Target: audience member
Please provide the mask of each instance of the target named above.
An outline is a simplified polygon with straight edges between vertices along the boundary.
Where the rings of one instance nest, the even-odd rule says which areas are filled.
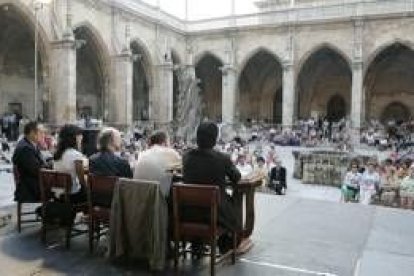
[[[414,198],[414,165],[411,165],[409,175],[405,177],[401,183],[400,198],[401,196],[401,206],[404,207],[411,209],[413,208]]]
[[[286,168],[284,168],[281,164],[281,160],[277,159],[276,158],[275,165],[271,170],[270,175],[270,179],[269,181],[270,187],[274,189],[277,195],[281,195],[285,193],[287,189],[286,178]]]
[[[39,173],[41,168],[45,167],[46,163],[38,147],[38,143],[40,142],[42,126],[36,122],[28,122],[24,128],[24,137],[18,142],[12,158],[12,162],[17,169],[20,178],[20,182],[15,192],[15,201],[31,201],[35,202],[40,200]]]
[[[359,193],[362,175],[359,172],[359,167],[357,162],[353,161],[352,163],[351,161],[351,169],[346,173],[342,187],[342,193],[344,201],[345,202],[354,201],[356,200]]]
[[[380,177],[378,173],[375,169],[376,165],[374,161],[369,161],[368,164],[367,170],[363,173],[361,178],[360,193],[360,203],[367,205],[370,204],[373,195],[375,195],[377,191],[380,184]]]
[[[246,155],[242,154],[238,156],[236,167],[240,172],[243,179],[248,178],[249,175],[253,173],[253,166],[247,162],[246,157]]]

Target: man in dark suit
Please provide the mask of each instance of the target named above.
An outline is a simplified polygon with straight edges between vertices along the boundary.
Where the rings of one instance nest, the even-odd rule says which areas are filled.
[[[229,156],[215,150],[212,148],[215,146],[218,134],[218,127],[213,123],[201,123],[197,130],[197,142],[198,148],[187,152],[183,157],[183,182],[190,184],[202,184],[215,185],[219,186],[220,190],[219,223],[224,228],[238,231],[241,227],[238,218],[238,211],[232,197],[226,192],[227,178],[229,179],[231,185],[236,185],[241,178],[241,174],[232,162]]]
[[[115,153],[120,151],[121,147],[121,136],[118,130],[111,128],[106,128],[101,131],[98,140],[99,152],[91,156],[89,160],[89,167],[90,173],[101,176],[113,176],[125,178],[132,178],[133,176],[132,170],[130,166],[128,161],[116,155]]]
[[[41,168],[45,167],[46,163],[43,158],[38,146],[42,137],[42,126],[35,122],[28,122],[24,128],[24,137],[18,142],[12,158],[12,161],[18,172],[20,181],[15,192],[15,201],[24,202],[35,202],[40,200],[39,173]]]
[[[286,170],[281,164],[280,160],[276,160],[275,164],[276,166],[271,169],[269,185],[274,189],[277,195],[281,195],[285,193],[287,188],[286,179]]]

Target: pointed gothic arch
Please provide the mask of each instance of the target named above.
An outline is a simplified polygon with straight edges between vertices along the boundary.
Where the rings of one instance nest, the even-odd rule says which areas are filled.
[[[110,60],[109,51],[98,31],[90,23],[83,23],[74,29],[74,37],[78,41],[76,69],[77,75],[77,111],[78,115],[87,115],[105,120],[108,116],[109,84],[109,76]]]
[[[281,114],[281,110],[276,112],[276,107],[281,107],[282,98],[275,96],[282,89],[282,79],[283,71],[280,58],[266,48],[261,47],[252,52],[244,62],[238,79],[239,97],[239,117],[242,122],[257,121],[262,121],[271,123],[281,123],[281,116],[274,116],[275,112]],[[275,100],[275,97],[280,101],[279,105]]]
[[[296,87],[297,108],[297,116],[300,118],[307,118],[315,115],[324,117],[332,110],[328,110],[329,101],[333,96],[342,97],[346,108],[345,117],[349,114],[350,110],[352,79],[352,73],[349,61],[350,60],[335,48],[328,44],[322,44],[315,48],[313,52],[309,52],[299,64],[300,71],[298,71]]]
[[[221,120],[222,114],[222,73],[220,69],[223,65],[223,62],[216,56],[206,51],[203,56],[199,59],[195,66],[195,71],[196,77],[200,80],[199,85],[201,92],[201,96],[203,100],[204,105],[203,116],[211,120],[217,121]]]

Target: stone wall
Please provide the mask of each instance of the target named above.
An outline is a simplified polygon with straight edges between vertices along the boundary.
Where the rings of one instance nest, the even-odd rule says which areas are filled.
[[[388,15],[378,18],[370,15],[354,18],[341,18],[298,23],[293,21],[233,28],[213,29],[189,33],[185,27],[187,23],[175,20],[179,27],[164,20],[165,16],[160,13],[162,20],[156,20],[149,15],[132,9],[110,6],[107,1],[56,0],[39,11],[39,31],[40,55],[44,63],[42,67],[44,90],[51,94],[44,98],[51,106],[53,122],[61,120],[58,110],[62,105],[69,114],[75,112],[72,101],[80,105],[92,106],[93,114],[108,113],[106,118],[109,122],[126,123],[132,120],[133,109],[143,109],[147,104],[150,120],[162,122],[172,121],[174,104],[173,89],[174,66],[194,66],[207,53],[214,55],[223,65],[220,86],[219,72],[215,71],[214,81],[205,83],[211,93],[205,96],[208,117],[224,117],[228,122],[241,117],[271,118],[283,116],[285,125],[295,118],[308,115],[314,111],[325,114],[330,95],[339,95],[344,98],[348,115],[353,111],[365,117],[380,117],[385,107],[393,101],[404,101],[408,109],[414,108],[409,74],[413,69],[410,63],[398,65],[378,75],[374,85],[368,84],[365,76],[376,57],[389,46],[399,42],[411,51],[414,40],[414,20],[410,13]],[[350,71],[347,75],[322,73],[322,77],[306,81],[306,92],[302,92],[299,76],[302,69],[315,52],[323,49],[330,49],[344,59]],[[99,66],[102,76],[89,76],[87,71],[78,70],[78,77],[66,74],[78,66],[71,58],[79,48],[79,41],[75,42],[66,36],[68,31],[84,26],[92,35],[95,46],[95,55],[90,55]],[[132,79],[139,80],[130,69],[133,58],[128,47],[133,40],[138,42],[147,61],[144,67],[147,77],[148,97],[135,97],[135,101],[142,99],[145,103],[132,105],[134,85]],[[261,50],[268,52],[279,64],[278,72],[264,73],[265,77],[252,73],[249,81],[254,87],[248,89],[240,85],[243,71]],[[7,103],[17,97],[31,103],[30,78],[16,79],[16,74],[7,81],[3,73],[0,89],[5,96],[2,105],[3,111]],[[15,8],[26,25],[25,30],[32,34],[35,23],[34,12],[31,0],[0,0],[0,4]],[[56,55],[55,43],[61,43],[67,47]],[[275,96],[281,88],[283,96],[274,101]],[[33,111],[27,106],[23,110],[29,114]],[[177,59],[172,65],[172,52]],[[57,72],[48,72],[52,65]],[[49,60],[52,55],[61,60]],[[49,78],[63,78],[68,78],[63,81]],[[264,70],[256,66],[256,71]],[[142,82],[134,86],[146,85]],[[212,75],[206,74],[205,79]]]

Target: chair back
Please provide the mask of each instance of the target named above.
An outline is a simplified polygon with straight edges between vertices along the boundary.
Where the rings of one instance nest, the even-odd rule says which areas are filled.
[[[109,208],[110,206],[109,201],[108,204],[103,203],[101,199],[105,198],[112,199],[113,195],[114,188],[118,180],[118,177],[112,176],[100,176],[92,174],[88,174],[88,200],[91,207],[93,206],[104,207]]]
[[[82,160],[76,160],[74,161],[76,174],[79,181],[79,183],[84,191],[86,191],[87,183],[87,176],[85,170],[84,164]]]
[[[45,169],[40,169],[39,179],[41,194],[41,199],[44,204],[55,196],[54,190],[59,190],[62,192],[63,198],[66,202],[69,202],[69,197],[72,185],[72,176],[68,173]]]
[[[218,206],[219,200],[219,187],[211,185],[189,184],[174,184],[173,189],[173,193],[174,199],[177,199],[177,204],[184,206],[200,207],[205,208],[209,208],[214,206]]]
[[[188,208],[194,208],[209,211],[210,224],[206,221],[205,223],[196,222],[198,224],[209,224],[209,231],[210,235],[214,235],[217,230],[219,197],[219,187],[211,185],[178,184],[174,184],[173,189],[173,203],[174,223],[175,235],[179,236],[183,226],[187,223],[193,224],[195,222],[182,216],[181,211]]]

